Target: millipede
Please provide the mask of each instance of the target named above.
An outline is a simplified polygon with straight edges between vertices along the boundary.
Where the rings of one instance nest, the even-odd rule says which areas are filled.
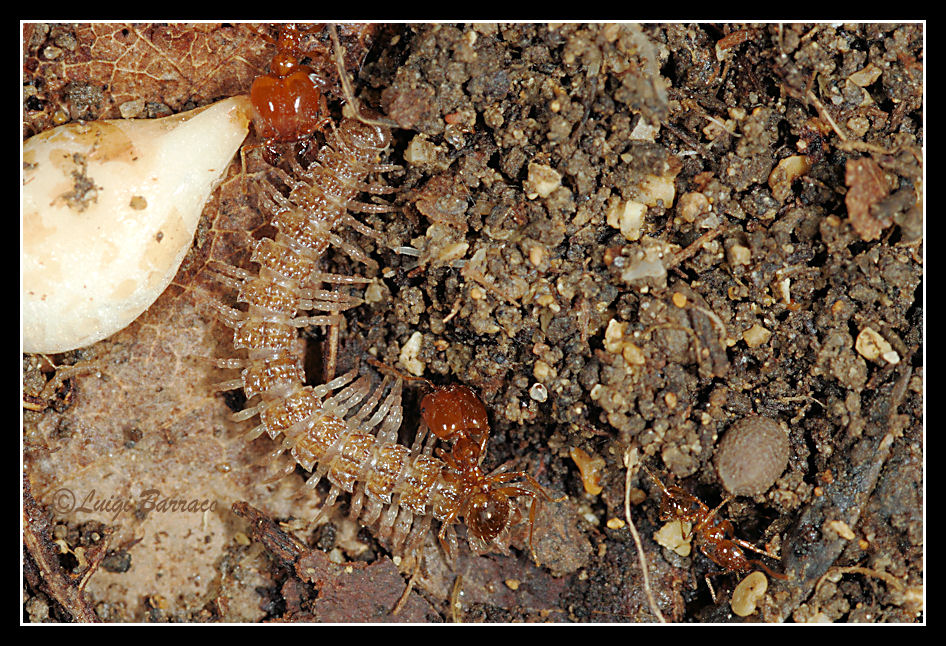
[[[537,502],[553,499],[530,473],[499,468],[485,474],[481,467],[490,431],[486,407],[469,387],[458,384],[434,388],[421,402],[421,424],[410,447],[400,443],[402,376],[387,375],[377,388],[356,369],[335,377],[335,357],[342,312],[359,304],[360,299],[324,287],[368,282],[361,277],[321,272],[320,260],[330,245],[369,267],[374,262],[362,251],[333,232],[342,223],[370,237],[379,235],[352,216],[351,212],[393,213],[394,207],[357,201],[358,194],[384,194],[392,189],[365,182],[370,174],[396,170],[398,166],[378,163],[392,136],[383,121],[366,118],[353,106],[357,118],[345,118],[336,126],[328,113],[319,77],[300,62],[303,30],[293,23],[282,26],[270,72],[254,81],[251,91],[255,128],[267,150],[275,143],[300,142],[322,129],[326,141],[307,168],[290,155],[285,169],[272,165],[259,184],[259,204],[278,234],[256,241],[251,260],[260,267],[257,273],[216,262],[212,267],[218,279],[236,288],[246,311],[213,302],[224,324],[234,329],[234,349],[246,351],[246,359],[219,359],[217,366],[242,370],[240,377],[217,384],[220,390],[244,389],[248,405],[232,417],[235,421],[260,420],[245,437],[249,442],[265,434],[278,443],[268,460],[288,459],[276,475],[288,475],[298,465],[311,474],[305,486],[312,489],[325,477],[331,485],[320,514],[332,506],[343,491],[351,494],[350,516],[390,538],[395,549],[413,554],[436,519],[441,525],[436,537],[451,558],[458,552],[454,525],[462,518],[471,550],[479,554],[492,550],[508,552],[512,527],[524,517],[512,498],[531,497],[529,546],[534,557],[533,534]],[[306,386],[302,360],[291,351],[299,328],[310,324],[330,328],[325,368],[326,384]],[[350,104],[356,104],[348,86],[334,26],[330,26],[340,78]],[[438,439],[449,446],[434,449]]]

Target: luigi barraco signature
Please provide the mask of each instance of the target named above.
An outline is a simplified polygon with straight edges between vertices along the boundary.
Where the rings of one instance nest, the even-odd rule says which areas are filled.
[[[50,505],[56,513],[65,514],[73,511],[91,513],[112,513],[112,522],[123,512],[132,512],[144,516],[151,512],[166,513],[200,513],[216,511],[217,500],[163,497],[159,489],[154,488],[143,490],[137,499],[127,499],[116,496],[101,497],[94,489],[90,490],[79,503],[75,492],[67,488],[61,488],[52,495]]]

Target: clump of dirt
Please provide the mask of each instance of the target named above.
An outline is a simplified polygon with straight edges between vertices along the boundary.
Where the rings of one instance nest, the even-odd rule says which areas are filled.
[[[630,496],[662,613],[674,621],[923,621],[923,570],[923,24],[553,25],[405,25],[342,33],[346,47],[364,46],[354,85],[361,104],[398,123],[388,160],[404,168],[387,176],[397,213],[358,215],[384,237],[349,236],[379,264],[364,305],[346,313],[341,368],[369,356],[440,383],[465,382],[482,396],[493,424],[484,464],[489,469],[510,461],[568,501],[543,505],[534,531],[539,567],[530,562],[526,532],[511,556],[462,554],[451,570],[432,539],[411,596],[418,620],[525,621],[653,621],[624,514],[626,453],[636,448],[649,468],[715,507],[725,495],[713,464],[723,431],[742,419],[762,415],[788,427],[789,465],[766,492],[733,500],[721,512],[733,521],[736,536],[779,556],[788,581],[771,580],[761,610],[745,618],[732,614],[728,599],[741,574],[712,577],[714,600],[703,577],[720,569],[697,550],[685,557],[657,544],[659,490],[649,478],[633,475]],[[201,303],[234,299],[203,270],[209,257],[250,268],[247,244],[267,226],[246,194],[238,160],[212,204],[175,286],[132,327],[89,349],[54,358],[57,365],[94,365],[67,378],[69,393],[50,381],[50,363],[25,357],[24,455],[34,497],[49,509],[60,489],[136,501],[136,512],[52,511],[68,549],[87,548],[75,529],[93,520],[111,525],[108,564],[82,581],[84,596],[102,620],[369,620],[338,615],[346,586],[322,583],[279,560],[276,528],[266,550],[229,507],[245,500],[264,518],[281,519],[306,542],[292,550],[331,570],[309,548],[326,551],[335,563],[364,559],[378,566],[356,570],[358,596],[373,585],[390,587],[386,546],[346,523],[341,510],[315,529],[305,524],[317,514],[317,496],[301,497],[299,475],[263,487],[257,463],[271,448],[262,440],[246,446],[227,415],[243,402],[214,393],[211,384],[229,377],[197,358],[232,356],[227,330]],[[273,48],[259,26],[26,26],[24,34],[25,134],[53,126],[59,119],[112,117],[132,100],[180,109],[247,90]],[[141,512],[140,492],[150,486],[180,498],[219,501],[218,509],[202,517]],[[46,601],[59,598],[28,583],[25,618],[62,620]],[[605,463],[589,493],[570,449]],[[405,393],[404,442],[412,439],[420,390]],[[372,273],[339,252],[326,262],[331,271]],[[166,69],[175,70],[174,92],[155,94]],[[316,349],[322,333],[311,329],[306,343]]]

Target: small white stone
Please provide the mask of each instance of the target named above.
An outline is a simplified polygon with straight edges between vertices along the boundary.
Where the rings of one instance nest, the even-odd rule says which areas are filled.
[[[548,396],[548,392],[546,388],[543,384],[539,383],[534,383],[529,392],[531,399],[540,403],[547,401]]]
[[[528,166],[528,178],[526,182],[525,190],[529,199],[534,199],[538,197],[546,198],[557,188],[561,185],[561,174],[556,171],[552,168],[546,165],[533,162],[530,162]]]
[[[425,368],[425,364],[419,359],[423,338],[422,332],[414,332],[402,348],[399,358],[401,364],[409,373],[415,376],[419,376],[423,375]]]
[[[640,199],[648,206],[656,206],[658,201],[662,201],[664,208],[668,208],[672,205],[675,194],[675,186],[674,182],[675,176],[671,175],[656,176],[652,175],[647,175],[641,183],[640,188]]]
[[[727,256],[729,264],[732,266],[745,265],[749,264],[751,257],[751,251],[749,248],[735,242],[728,250]]]
[[[659,131],[659,125],[655,126],[650,124],[644,119],[640,119],[635,127],[629,135],[629,139],[633,140],[642,141],[654,142]]]
[[[886,339],[870,327],[865,327],[859,334],[855,342],[855,348],[859,354],[870,360],[875,361],[882,359],[891,364],[895,364],[899,362],[900,358]]]
[[[640,239],[641,229],[643,218],[647,208],[644,204],[631,200],[626,202],[617,204],[608,211],[607,216],[607,221],[610,226],[620,230],[625,239],[632,241],[636,241]]]

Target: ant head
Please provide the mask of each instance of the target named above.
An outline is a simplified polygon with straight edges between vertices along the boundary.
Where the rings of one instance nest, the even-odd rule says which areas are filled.
[[[471,438],[478,444],[485,440],[489,428],[486,408],[482,402],[470,388],[462,384],[451,384],[434,390],[421,400],[421,415],[431,432],[443,440],[454,440],[464,436]]]
[[[700,512],[700,508],[694,498],[676,487],[671,487],[670,491],[670,495],[665,495],[661,498],[659,515],[661,520],[670,520],[675,519],[688,520],[696,514]]]
[[[511,508],[507,495],[499,490],[487,490],[476,493],[468,499],[464,516],[465,522],[469,532],[480,542],[488,544],[494,541],[507,526],[509,522]]]

